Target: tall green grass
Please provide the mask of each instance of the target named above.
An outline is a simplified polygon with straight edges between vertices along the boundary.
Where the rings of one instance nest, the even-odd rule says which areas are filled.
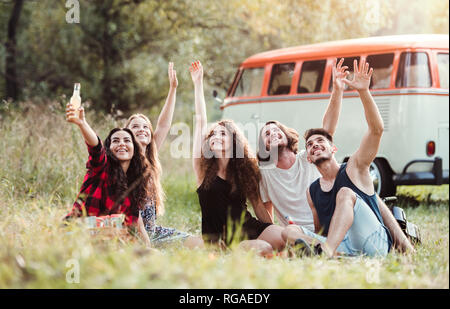
[[[28,103],[2,112],[0,126],[0,288],[449,288],[449,234],[448,185],[439,187],[400,187],[401,199],[408,218],[420,226],[423,233],[423,243],[414,255],[405,256],[394,252],[385,259],[360,258],[344,260],[329,260],[325,258],[282,258],[264,259],[252,253],[238,250],[226,251],[210,248],[199,250],[188,250],[176,245],[152,252],[138,241],[124,242],[117,239],[107,242],[98,241],[90,237],[82,225],[76,221],[69,227],[62,227],[61,219],[70,209],[84,176],[87,151],[78,129],[64,120],[63,105],[53,102],[44,107]],[[196,187],[189,159],[171,159],[169,151],[169,140],[160,152],[163,169],[163,185],[167,195],[165,215],[158,219],[158,224],[173,227],[199,235],[201,227],[200,209],[195,191]],[[123,125],[122,120],[88,113],[88,120],[103,140],[112,127]],[[74,261],[78,263],[80,272],[79,283],[71,283],[66,280]]]

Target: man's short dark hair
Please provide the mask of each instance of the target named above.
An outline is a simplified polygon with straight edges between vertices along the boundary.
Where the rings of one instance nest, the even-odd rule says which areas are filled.
[[[331,135],[325,129],[321,128],[314,128],[306,131],[304,135],[305,141],[305,142],[313,135],[321,135],[325,137],[332,143],[333,143],[333,140]]]

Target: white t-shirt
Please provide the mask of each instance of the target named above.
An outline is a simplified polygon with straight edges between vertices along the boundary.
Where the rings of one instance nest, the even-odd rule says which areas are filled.
[[[296,160],[292,166],[288,169],[281,169],[275,166],[272,168],[261,168],[260,170],[262,177],[260,188],[261,198],[264,203],[270,201],[272,202],[277,219],[283,226],[288,224],[287,215],[296,224],[304,227],[314,232],[314,223],[312,213],[307,200],[306,192],[311,183],[321,176],[315,166],[307,161],[306,150],[302,150],[296,154]]]

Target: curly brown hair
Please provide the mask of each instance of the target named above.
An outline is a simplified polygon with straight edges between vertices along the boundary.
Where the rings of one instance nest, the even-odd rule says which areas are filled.
[[[164,191],[161,184],[161,180],[162,170],[160,162],[158,155],[156,144],[154,137],[154,131],[150,120],[145,115],[137,113],[130,116],[126,122],[125,127],[128,128],[132,120],[138,117],[144,119],[148,123],[151,133],[151,140],[150,144],[146,146],[145,152],[145,156],[150,164],[150,168],[149,189],[149,197],[155,202],[156,210],[157,215],[164,215],[164,202],[165,196]]]
[[[148,188],[147,184],[150,179],[150,170],[148,161],[141,153],[139,150],[140,145],[136,140],[131,130],[124,128],[113,128],[107,137],[104,142],[107,158],[108,186],[111,192],[114,192],[116,197],[115,203],[112,210],[114,213],[126,197],[129,196],[131,204],[133,215],[138,216],[139,212],[147,201],[148,192]],[[134,148],[135,149],[126,173],[122,169],[120,162],[110,150],[111,140],[112,135],[119,131],[124,131],[130,134]]]
[[[286,135],[287,139],[287,146],[285,146],[297,155],[298,150],[299,136],[298,132],[294,129],[286,126],[275,120],[265,122],[265,125],[261,129],[259,134],[258,143],[258,151],[257,156],[259,161],[270,161],[270,154],[268,149],[267,151],[264,141],[262,137],[264,127],[270,124],[274,124]]]
[[[230,153],[230,159],[227,166],[226,174],[227,180],[231,185],[231,194],[237,193],[241,194],[243,198],[248,198],[252,203],[260,199],[259,184],[261,177],[256,158],[250,148],[247,140],[232,120],[224,120],[214,123],[209,133],[204,140],[202,146],[202,152],[200,162],[200,167],[203,180],[202,187],[207,190],[216,177],[219,168],[217,159],[213,156],[204,156],[208,151],[211,152],[209,142],[214,130],[218,126],[223,126],[232,137],[232,153]]]

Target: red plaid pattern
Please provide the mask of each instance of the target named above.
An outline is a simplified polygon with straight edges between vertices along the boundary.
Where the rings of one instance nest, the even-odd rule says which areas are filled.
[[[112,210],[115,204],[115,193],[108,187],[107,160],[106,151],[99,137],[97,137],[99,142],[97,146],[93,147],[87,145],[89,154],[89,158],[86,164],[87,172],[76,201],[74,202],[72,210],[66,217],[79,217],[85,214],[88,216],[101,216],[115,214],[125,214],[125,225],[133,225],[137,223],[138,217],[138,211],[133,213],[128,195],[120,205],[115,206],[116,210]]]

